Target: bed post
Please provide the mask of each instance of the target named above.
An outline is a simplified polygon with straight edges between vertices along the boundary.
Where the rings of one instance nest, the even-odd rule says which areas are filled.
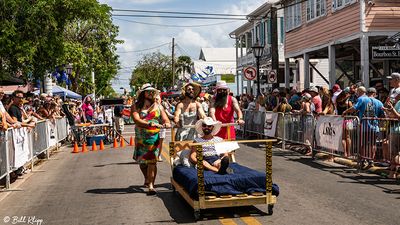
[[[269,203],[271,201],[272,197],[272,142],[270,141],[266,141],[266,187],[267,203]]]
[[[174,141],[170,141],[169,144],[169,152],[170,162],[171,168],[171,172],[173,172],[174,165],[173,165],[174,163],[174,159],[173,161],[175,154],[175,149],[174,151],[175,146],[175,142]]]
[[[200,208],[204,208],[205,199],[205,195],[204,176],[203,155],[202,153],[203,151],[202,146],[201,144],[197,144],[196,146],[195,144],[196,149],[197,167],[198,186],[198,190],[199,202]]]

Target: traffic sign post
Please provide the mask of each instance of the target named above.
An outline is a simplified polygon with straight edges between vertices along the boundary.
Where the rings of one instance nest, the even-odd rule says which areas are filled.
[[[276,70],[271,70],[270,72],[269,70],[268,77],[268,83],[273,84],[277,83],[277,75]]]
[[[257,72],[255,68],[253,67],[247,67],[243,70],[243,74],[246,79],[252,81],[250,80],[255,80],[257,76]]]

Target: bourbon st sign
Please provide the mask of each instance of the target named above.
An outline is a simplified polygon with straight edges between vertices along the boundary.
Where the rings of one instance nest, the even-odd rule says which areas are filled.
[[[372,59],[379,60],[386,60],[390,59],[395,60],[399,60],[400,58],[400,46],[396,45],[397,46],[373,46],[372,49]]]

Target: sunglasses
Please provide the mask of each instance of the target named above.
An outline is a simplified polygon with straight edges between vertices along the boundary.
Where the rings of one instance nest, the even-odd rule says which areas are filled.
[[[224,93],[228,91],[225,89],[219,89],[218,88],[217,93]]]
[[[202,124],[202,127],[213,127],[213,125],[210,125]]]

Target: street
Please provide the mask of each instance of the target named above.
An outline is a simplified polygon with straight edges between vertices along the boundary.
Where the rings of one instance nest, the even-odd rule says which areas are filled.
[[[132,147],[112,149],[108,145],[104,151],[71,154],[72,147],[64,147],[49,160],[34,168],[39,171],[22,176],[23,182],[16,188],[21,190],[7,193],[1,193],[0,224],[13,224],[13,218],[27,217],[17,224],[28,224],[28,217],[42,220],[42,224],[151,224],[176,224],[195,223],[192,210],[180,196],[171,192],[169,179],[171,172],[169,163],[166,159],[168,143],[164,143],[163,156],[164,162],[159,163],[156,182],[157,196],[147,196],[143,187],[143,178],[138,165],[131,159]],[[356,174],[354,170],[328,162],[314,161],[309,157],[290,151],[274,149],[273,164],[273,181],[280,186],[280,193],[272,216],[266,215],[267,206],[263,205],[251,207],[227,208],[203,211],[203,219],[197,224],[353,224],[394,224],[399,224],[399,213],[400,191],[399,181],[391,180],[368,174]],[[236,157],[239,163],[257,170],[264,170],[264,156],[263,149],[257,146],[241,145]],[[126,126],[125,137],[129,140],[133,130],[133,126]]]

